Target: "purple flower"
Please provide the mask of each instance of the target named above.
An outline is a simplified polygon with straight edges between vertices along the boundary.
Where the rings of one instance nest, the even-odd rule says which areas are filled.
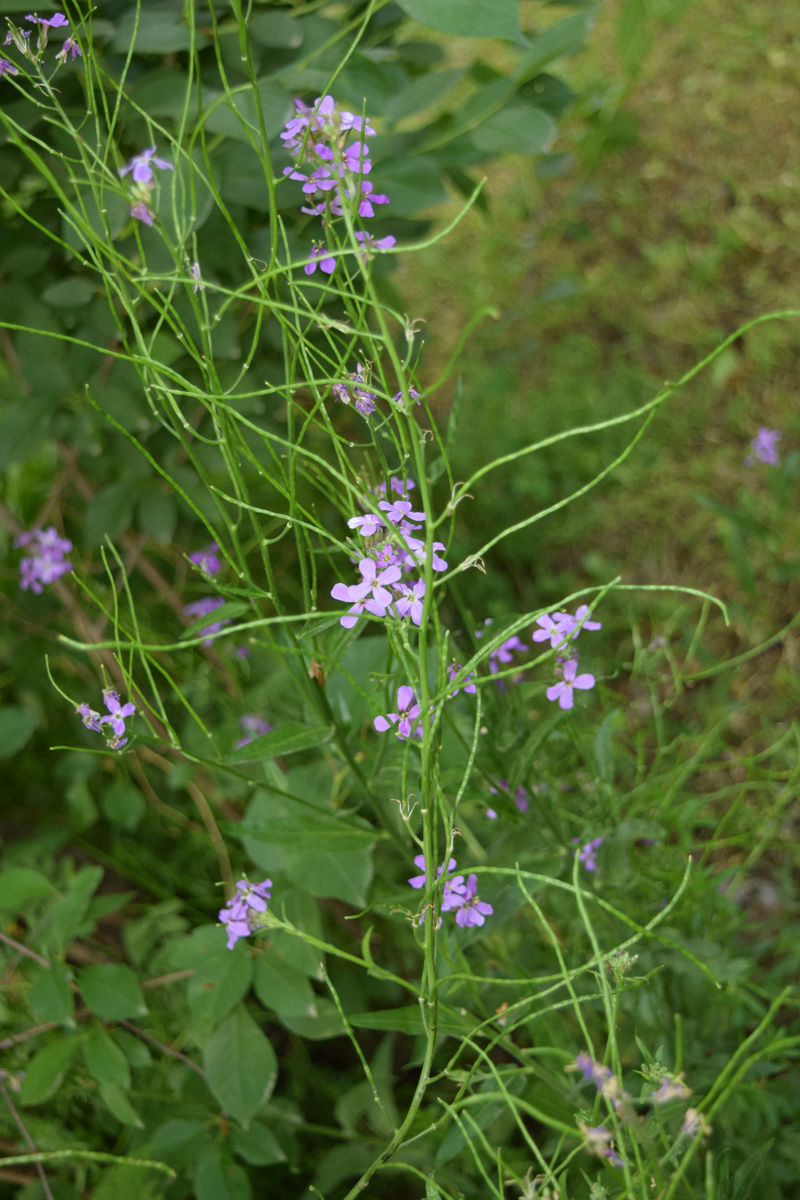
[[[312,259],[304,268],[305,275],[311,275],[316,271],[318,264],[321,271],[329,275],[333,272],[336,266],[336,261],[321,244],[314,243],[310,252]]]
[[[130,216],[135,219],[141,221],[150,227],[152,227],[154,219],[154,214],[149,208],[146,203],[139,201],[131,204],[130,212]]]
[[[360,255],[364,261],[368,260],[376,253],[382,253],[386,251],[396,244],[396,237],[389,235],[383,238],[377,239],[367,232],[357,231],[354,236],[361,244]]]
[[[584,604],[579,606],[574,617],[570,613],[557,612],[552,615],[545,614],[537,618],[536,622],[541,628],[533,632],[532,639],[535,643],[550,639],[552,648],[560,648],[566,640],[574,635],[576,638],[583,629],[591,631],[602,629],[601,623],[586,619],[590,611],[589,606]]]
[[[376,397],[374,393],[369,392],[362,389],[356,388],[355,393],[356,398],[354,402],[355,409],[365,418],[375,411],[376,407],[374,402]]]
[[[117,749],[127,743],[127,739],[122,736],[125,732],[125,718],[133,715],[137,708],[131,701],[122,706],[117,692],[109,687],[103,690],[103,698],[109,715],[103,716],[100,720],[100,724],[110,724],[115,737],[107,743]]]
[[[76,711],[80,716],[85,727],[96,732],[101,732],[101,718],[99,713],[91,709],[86,702],[76,706]]]
[[[417,405],[421,405],[422,399],[421,394],[411,385],[408,390],[408,395],[410,399],[416,401]],[[392,398],[393,403],[402,408],[404,403],[402,391],[395,394]]]
[[[493,907],[489,904],[478,899],[477,894],[477,875],[473,873],[468,876],[466,884],[462,882],[462,877],[457,877],[452,881],[453,893],[451,907],[457,910],[455,919],[457,924],[462,927],[481,926],[485,923],[485,917],[493,914]]]
[[[581,847],[578,853],[578,861],[589,871],[593,873],[597,868],[596,852],[603,843],[604,839],[602,836],[592,839]],[[572,843],[577,844],[579,840],[578,838],[572,838]]]
[[[752,466],[757,460],[769,465],[779,465],[780,457],[777,444],[782,438],[782,433],[777,430],[773,430],[767,427],[760,427],[756,436],[751,442],[752,453],[745,458],[745,466]]]
[[[352,628],[364,609],[376,616],[384,617],[394,598],[386,586],[397,582],[401,576],[400,567],[391,566],[379,571],[376,562],[371,558],[364,558],[357,564],[362,578],[362,583],[349,586],[338,582],[332,590],[331,594],[333,598],[351,603],[352,607],[347,614],[340,619],[340,624],[346,628]]]
[[[265,735],[276,727],[257,715],[244,715],[239,718],[239,723],[246,736],[237,741],[235,748],[239,749],[253,741],[257,737]]]
[[[71,53],[73,63],[78,56],[82,56],[82,52],[78,43],[74,38],[70,37],[64,41],[62,48],[55,56],[56,60],[63,63],[66,62],[67,56]]]
[[[681,1127],[681,1131],[688,1136],[694,1138],[699,1135],[708,1136],[711,1132],[711,1127],[706,1118],[699,1110],[690,1107],[686,1111],[684,1120]]]
[[[4,58],[0,57],[0,79],[4,74],[13,75],[17,75],[19,72],[17,67],[10,61]],[[6,40],[6,45],[8,42],[8,37]]]
[[[202,550],[194,552],[188,556],[190,561],[199,567],[207,575],[212,576],[218,573],[222,570],[222,563],[219,557],[219,546],[216,542],[212,542],[209,546]]]
[[[185,616],[189,618],[192,622],[201,617],[205,617],[223,605],[225,601],[221,596],[202,598],[185,606],[183,610]],[[199,631],[200,636],[210,635],[219,632],[226,624],[230,623],[230,618],[223,621],[211,624]],[[203,642],[204,647],[212,644],[212,637]]]
[[[390,501],[384,500],[379,502],[378,507],[385,512],[388,520],[397,525],[403,522],[425,522],[425,512],[412,510],[411,502],[404,500]],[[409,530],[418,526],[409,525]]]
[[[59,536],[55,527],[51,526],[46,530],[36,529],[28,533],[21,534],[14,542],[14,547],[28,547],[30,557],[24,557],[20,562],[20,589],[25,590],[30,589],[36,594],[41,594],[45,585],[53,582],[72,569],[72,563],[63,557],[72,550],[72,542]]]
[[[613,1147],[612,1140],[613,1135],[603,1126],[595,1127],[588,1126],[583,1122],[579,1122],[579,1128],[586,1141],[586,1149],[597,1156],[605,1158],[615,1166],[625,1166],[624,1162]]]
[[[348,527],[359,530],[362,536],[369,538],[375,535],[378,531],[384,527],[384,522],[380,517],[372,513],[368,513],[363,516],[356,516],[348,520]]]
[[[468,694],[476,694],[476,686],[473,681],[475,677],[474,673],[469,673],[464,682],[450,693],[451,697],[456,697],[461,689]],[[452,684],[459,672],[463,670],[462,664],[454,661],[447,666],[448,682]]]
[[[43,18],[33,15],[27,15],[25,19],[30,22],[37,23],[41,26],[45,26],[49,28],[53,28],[62,27],[69,24],[68,18],[62,13],[56,12],[53,17],[49,19]]]
[[[674,1077],[667,1076],[663,1079],[658,1089],[650,1092],[650,1098],[654,1104],[659,1105],[667,1103],[675,1099],[686,1099],[691,1095],[691,1091],[683,1081],[681,1074]]]
[[[206,285],[201,280],[201,276],[199,262],[194,262],[190,264],[190,273],[194,281],[193,289],[194,295],[200,290],[204,290]]]
[[[397,698],[398,711],[379,716],[374,719],[373,725],[377,731],[384,732],[396,724],[398,739],[405,740],[411,735],[422,738],[422,728],[419,720],[420,712],[419,704],[416,702],[413,690],[410,686],[404,685],[399,688]]]
[[[571,659],[563,664],[563,679],[548,688],[546,692],[547,698],[552,701],[558,700],[560,707],[565,710],[571,709],[574,703],[573,694],[573,689],[587,690],[595,686],[595,678],[591,673],[576,674],[578,665],[577,660]]]
[[[574,1063],[568,1065],[563,1069],[568,1072],[576,1070],[580,1072],[584,1082],[594,1082],[598,1090],[602,1090],[610,1080],[614,1078],[612,1071],[606,1066],[594,1061],[587,1052],[579,1052]]]
[[[450,912],[457,906],[458,889],[463,886],[463,877],[459,876],[452,880],[446,881],[443,888],[440,908],[440,912]],[[409,885],[418,890],[425,887],[426,881],[424,855],[420,854],[415,857],[414,862],[422,873],[408,880]],[[443,865],[437,868],[437,881],[444,871],[451,872],[456,868],[456,859],[449,858],[446,869]],[[424,924],[424,912],[420,915],[419,924]],[[441,925],[441,918],[438,924]]]
[[[425,562],[426,554],[425,542],[418,538],[406,535],[405,539],[408,550],[402,553],[401,561],[407,570],[413,570],[420,569]],[[437,553],[445,549],[444,544],[440,542],[433,542],[431,559],[433,571],[443,571],[447,569],[447,562]]]
[[[240,880],[236,885],[236,892],[219,912],[219,919],[226,927],[228,937],[227,948],[232,951],[238,939],[247,937],[254,930],[251,913],[262,913],[266,911],[271,894],[272,881],[267,879],[260,883],[252,884],[245,880]]]
[[[514,797],[515,803],[521,813],[528,811],[529,803],[525,789],[521,785],[517,787]],[[496,819],[498,814],[493,808],[487,808],[486,815],[489,819]],[[509,785],[507,780],[500,778],[499,783],[503,789],[508,790]],[[498,794],[498,788],[490,787],[490,794]]]
[[[415,484],[413,480],[409,479],[405,482],[398,477],[392,476],[389,482],[389,490],[398,494],[402,497],[406,496],[407,492],[415,488]],[[387,495],[387,485],[383,481],[375,490],[376,495]]]
[[[132,182],[144,184],[151,183],[155,180],[151,164],[163,170],[174,170],[172,164],[156,156],[156,148],[155,144],[139,154],[132,157],[128,164],[119,170],[119,175],[122,177],[131,172]]]
[[[387,195],[374,192],[374,184],[368,180],[362,180],[360,184],[360,191],[358,213],[364,220],[374,217],[373,204],[383,205],[390,203],[390,199]],[[391,245],[396,241],[393,237]],[[348,190],[347,195],[353,194]]]
[[[417,890],[424,888],[426,883],[425,862],[424,855],[420,854],[414,858],[414,863],[420,869],[421,874],[408,879],[409,886]],[[456,868],[457,864],[455,859],[449,858],[446,869],[448,874]],[[438,867],[437,872],[437,879],[440,878],[445,869],[444,865]],[[445,885],[445,892],[447,892],[450,883]]]
[[[415,625],[420,626],[423,613],[423,600],[425,593],[425,582],[422,578],[415,583],[410,585],[399,583],[396,590],[400,593],[399,597],[395,602],[395,609],[400,617],[409,616]]]

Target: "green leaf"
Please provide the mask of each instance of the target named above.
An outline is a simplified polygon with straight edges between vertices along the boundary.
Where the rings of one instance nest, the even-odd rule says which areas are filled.
[[[341,850],[329,853],[320,851],[319,845],[311,846],[304,854],[287,854],[287,868],[290,880],[312,895],[320,897],[331,897],[341,899],[358,908],[366,907],[367,894],[372,877],[372,857],[369,849],[349,850],[344,848],[349,842],[343,841]]]
[[[123,1124],[137,1128],[144,1128],[143,1122],[118,1084],[114,1082],[105,1082],[100,1084],[100,1093],[103,1099],[115,1117]]]
[[[512,77],[517,84],[523,83],[539,74],[545,66],[566,54],[573,53],[581,47],[594,22],[595,14],[595,7],[591,6],[562,19],[533,40],[529,48],[523,52]]]
[[[375,830],[362,828],[349,824],[344,818],[337,818],[332,815],[313,815],[309,813],[307,817],[275,818],[266,826],[249,826],[223,825],[224,831],[234,836],[262,841],[273,845],[290,847],[295,850],[319,852],[330,846],[344,852],[364,849],[375,841],[377,834]]]
[[[228,601],[205,615],[194,620],[180,635],[182,640],[195,638],[203,632],[209,625],[218,623],[225,620],[232,620],[248,612],[248,605],[240,601]]]
[[[205,123],[207,130],[250,144],[250,136],[260,137],[260,132],[255,102],[251,93],[247,90],[229,97],[215,108]],[[275,79],[263,79],[257,84],[268,138],[276,137],[285,123],[295,112],[291,97]],[[210,105],[212,97],[206,96],[206,107]]]
[[[67,893],[58,901],[53,910],[53,919],[50,925],[43,931],[42,940],[54,946],[54,953],[58,956],[62,956],[65,943],[72,940],[79,931],[85,931],[85,923],[86,915],[94,893],[103,878],[104,872],[102,868],[97,866],[87,866],[81,868],[72,876]]]
[[[209,1086],[221,1106],[245,1127],[271,1095],[277,1078],[278,1068],[276,1056],[270,1043],[244,1007],[239,1005],[212,1033],[205,1046],[204,1063]]]
[[[50,970],[42,968],[33,979],[29,997],[31,1007],[38,1018],[44,1022],[55,1021],[70,1027],[74,1026],[75,1001],[71,985],[74,973],[64,962],[54,962]]]
[[[194,1175],[194,1192],[195,1200],[251,1200],[252,1193],[248,1176],[244,1169],[222,1153],[218,1145],[206,1149],[198,1161]]]
[[[85,537],[87,545],[91,547],[99,546],[107,535],[113,540],[127,530],[131,522],[134,504],[141,484],[129,479],[107,485],[97,495],[87,509],[85,520]]]
[[[492,115],[472,132],[471,139],[477,148],[488,153],[508,153],[535,156],[548,152],[558,132],[557,125],[547,113],[535,107],[514,106],[506,108]]]
[[[85,1002],[90,1009],[106,1020],[117,1020],[146,1015],[148,1011],[135,974],[128,966],[114,964],[83,967],[79,973],[79,986]]]
[[[732,1184],[731,1200],[748,1200],[755,1182],[760,1172],[764,1162],[773,1144],[774,1139],[770,1139],[755,1151],[733,1177]]]
[[[139,501],[137,508],[137,522],[141,530],[146,533],[156,542],[162,544],[171,543],[178,520],[178,512],[174,497],[159,490],[147,490]]]
[[[332,730],[328,727],[309,727],[298,722],[286,722],[270,732],[255,738],[247,745],[233,751],[224,760],[227,765],[233,765],[281,756],[313,748],[329,741],[332,736]]]
[[[307,977],[269,949],[264,949],[256,960],[254,974],[254,986],[256,994],[265,1008],[273,1012],[304,1016],[317,1016],[316,998]]]
[[[126,832],[132,832],[136,830],[144,814],[146,804],[142,791],[124,777],[119,777],[111,782],[102,794],[101,801],[102,810],[107,819],[118,828]]]
[[[442,33],[465,37],[498,38],[525,43],[518,22],[518,0],[491,0],[491,4],[483,0],[398,0],[399,6],[410,16],[421,23]]]
[[[192,44],[189,28],[183,18],[181,6],[174,4],[163,4],[159,6],[151,6],[140,12],[138,6],[127,10],[120,21],[111,44],[113,51],[120,54],[127,54],[132,45],[137,54],[167,55],[190,49]],[[195,45],[198,50],[208,44],[208,38],[197,32]]]
[[[243,999],[250,987],[253,975],[253,961],[246,947],[239,942],[232,951],[227,949],[227,933],[221,926],[206,925],[197,929],[171,949],[170,960],[179,969],[193,968],[197,974],[189,981],[188,996],[194,1030],[203,1035],[207,1034]]]
[[[9,758],[14,755],[26,745],[37,726],[38,722],[37,718],[28,710],[18,706],[5,706],[0,709],[0,759]]]
[[[130,1071],[128,1061],[125,1055],[104,1029],[95,1028],[83,1043],[83,1057],[90,1074],[99,1083],[114,1083],[125,1089],[130,1087]]]
[[[301,21],[294,19],[287,11],[273,11],[269,12],[250,13],[247,24],[249,36],[257,43],[271,48],[290,49],[299,48],[303,41],[303,26]]]
[[[386,115],[390,120],[398,121],[417,112],[428,109],[451,90],[453,86],[463,78],[465,72],[461,69],[439,71],[423,75],[393,94],[388,101],[386,107]]]
[[[333,1001],[322,998],[317,1001],[317,1015],[313,1017],[296,1016],[283,1013],[278,1015],[282,1025],[306,1040],[324,1040],[344,1035],[346,1031],[338,1011]]]
[[[382,161],[374,167],[375,189],[391,193],[392,216],[411,217],[430,207],[445,203],[449,198],[442,182],[439,166],[433,160],[420,155],[407,155]]]
[[[79,1038],[65,1035],[57,1041],[37,1052],[27,1067],[21,1087],[21,1100],[23,1105],[28,1106],[40,1104],[47,1099],[60,1087],[67,1069],[77,1051],[80,1042]]]
[[[42,299],[48,304],[55,307],[75,308],[87,304],[94,298],[98,287],[91,279],[76,275],[60,281],[47,288],[42,294]]]
[[[30,868],[21,866],[10,866],[0,872],[0,911],[19,912],[28,904],[45,896],[54,894],[55,890],[44,875]]]
[[[286,1156],[272,1131],[258,1121],[254,1121],[246,1131],[234,1127],[232,1134],[232,1145],[236,1154],[252,1165],[263,1166],[286,1161]]]

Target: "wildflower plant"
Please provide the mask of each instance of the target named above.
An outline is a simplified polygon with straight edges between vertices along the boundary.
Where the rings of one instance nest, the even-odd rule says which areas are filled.
[[[104,869],[60,855],[61,835],[30,844],[3,884],[10,972],[31,968],[9,1047],[20,1058],[22,1107],[49,1105],[63,1124],[89,1078],[98,1149],[71,1148],[85,1174],[107,1163],[106,1194],[139,1170],[153,1195],[194,1194],[200,1200],[252,1195],[395,1196],[397,1176],[426,1197],[587,1194],[710,1198],[703,1154],[743,1073],[800,1045],[800,1036],[772,1029],[785,997],[753,992],[751,1028],[714,1075],[698,1050],[688,1062],[660,972],[718,991],[720,982],[687,930],[695,867],[676,845],[677,885],[654,863],[651,887],[624,894],[613,877],[656,839],[642,811],[650,751],[615,740],[616,690],[628,653],[614,625],[625,605],[659,587],[611,577],[525,611],[487,612],[477,563],[489,570],[497,543],[564,509],[527,513],[477,547],[461,505],[543,447],[528,444],[461,481],[455,470],[457,416],[439,417],[451,374],[435,377],[387,278],[391,258],[426,250],[409,218],[403,140],[367,102],[383,35],[372,3],[334,33],[315,12],[263,11],[163,25],[186,54],[174,78],[143,86],[81,26],[84,50],[49,58],[48,36],[68,21],[35,18],[37,41],[9,28],[18,59],[3,72],[59,131],[52,155],[13,110],[0,118],[53,193],[61,224],[43,224],[18,196],[5,195],[16,217],[58,248],[65,279],[104,299],[103,316],[55,333],[29,316],[3,322],[8,334],[52,340],[80,376],[80,413],[132,473],[103,481],[70,542],[51,529],[20,535],[22,588],[41,593],[58,579],[65,598],[48,671],[75,730],[63,754],[67,810],[79,841],[148,901],[98,891]],[[637,1112],[628,1077],[653,1050],[624,1029],[653,995],[671,1061]],[[531,122],[523,88],[556,53],[551,39],[519,51],[513,127],[554,131],[545,110]],[[627,459],[674,387],[595,430],[635,423],[624,449],[581,493]],[[91,118],[80,129],[48,72],[74,69]],[[292,54],[299,26],[305,47],[282,82],[258,74],[264,46]],[[449,167],[475,204],[460,158],[471,129],[442,118],[435,136],[454,141]],[[111,47],[151,46],[139,10]],[[497,90],[478,96],[474,127],[498,117]],[[42,1121],[45,1151],[30,1162],[57,1162],[61,1139]],[[501,2],[492,16],[513,40],[517,5]],[[130,905],[121,939],[111,942],[101,922]],[[103,716],[83,698],[93,671],[103,683]],[[726,613],[712,595],[689,589],[682,600]],[[336,1078],[314,1058],[336,1040]],[[576,46],[585,16],[560,31]],[[649,759],[658,786],[665,741]]]

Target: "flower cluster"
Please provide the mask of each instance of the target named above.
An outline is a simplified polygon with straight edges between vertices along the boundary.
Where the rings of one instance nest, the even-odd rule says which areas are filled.
[[[757,461],[770,465],[778,466],[780,462],[780,457],[777,444],[782,438],[781,432],[767,427],[760,427],[756,436],[751,442],[752,453],[745,458],[745,466],[752,466]]]
[[[295,159],[294,165],[284,168],[284,176],[301,183],[306,203],[300,210],[308,215],[321,217],[324,227],[332,218],[343,217],[345,205],[362,219],[374,218],[376,207],[390,203],[388,195],[375,192],[372,182],[366,178],[373,169],[366,138],[376,136],[369,120],[339,107],[330,95],[317,98],[311,108],[299,99],[294,102],[298,114],[288,121],[280,136],[286,149]],[[397,240],[392,236],[376,239],[368,233],[360,231],[355,235],[360,244],[360,256],[365,259],[391,248]],[[328,275],[334,271],[337,261],[320,243],[314,243],[311,252],[311,261],[303,269],[310,276],[318,268]]]
[[[268,878],[262,882],[252,884],[245,880],[240,880],[236,885],[236,892],[219,912],[219,919],[226,927],[228,939],[227,948],[232,951],[238,939],[248,937],[254,930],[252,913],[260,914],[266,911],[271,894],[272,881]]]
[[[127,743],[125,720],[136,712],[136,707],[131,701],[122,706],[119,694],[113,689],[106,687],[103,691],[103,700],[108,713],[102,716],[85,703],[76,706],[76,712],[80,715],[85,727],[96,732],[104,732],[103,725],[110,725],[113,736],[106,736],[106,744],[111,749],[120,749]]]
[[[398,690],[397,701],[398,711],[376,717],[373,722],[374,728],[381,733],[395,726],[398,739],[405,740],[411,736],[422,738],[422,728],[420,718],[420,707],[415,697],[413,689],[407,685],[403,685]]]
[[[124,177],[130,173],[132,186],[130,216],[152,227],[154,215],[150,208],[153,189],[157,181],[153,171],[153,166],[163,170],[174,170],[173,165],[165,160],[156,156],[157,147],[154,145],[132,157],[128,164],[119,170],[119,176]]]
[[[72,550],[72,542],[59,536],[55,527],[51,526],[47,530],[35,529],[28,533],[21,534],[13,543],[16,548],[27,547],[29,554],[20,561],[20,589],[25,590],[30,589],[36,594],[41,594],[44,586],[53,582],[72,569],[72,563],[64,557]]]
[[[409,573],[419,571],[426,561],[426,546],[424,540],[416,536],[427,515],[422,511],[415,511],[403,492],[404,499],[381,499],[376,506],[380,511],[350,518],[348,525],[365,539],[366,553],[357,563],[362,582],[351,585],[337,583],[331,591],[332,598],[351,604],[349,611],[339,619],[344,628],[352,628],[364,611],[381,618],[388,616],[400,618],[408,617],[418,627],[422,621],[426,581],[421,578],[408,578]],[[431,552],[431,563],[433,571],[445,571],[448,563],[440,556],[445,546],[440,542],[433,542]]]
[[[217,609],[225,604],[224,598],[219,596],[204,597],[185,606],[183,610],[185,616],[193,622],[198,619],[209,615]],[[219,632],[225,625],[230,623],[230,618],[210,624],[199,631],[200,636],[205,636],[207,640],[202,643],[205,647],[211,645],[213,640],[210,635]]]
[[[618,1077],[612,1072],[610,1068],[593,1060],[590,1055],[584,1052],[579,1052],[574,1063],[570,1063],[563,1069],[567,1072],[579,1071],[583,1082],[593,1082],[601,1094],[610,1101],[615,1110],[619,1111],[631,1098],[629,1094],[623,1090]]]
[[[573,644],[582,630],[597,630],[603,627],[601,623],[589,620],[589,607],[581,604],[574,615],[557,611],[554,615],[544,614],[536,619],[536,623],[540,628],[533,631],[532,640],[537,643],[549,640],[552,647],[563,652],[557,659],[556,673],[562,677],[546,691],[547,699],[558,702],[560,707],[566,711],[574,706],[574,689],[586,690],[595,686],[595,677],[589,673],[577,674],[578,660]]]
[[[465,882],[463,874],[445,882],[442,895],[441,912],[455,911],[455,921],[460,927],[481,926],[485,923],[485,917],[493,914],[493,907],[486,902],[480,900],[477,895],[477,874],[471,873]],[[413,861],[422,873],[407,880],[409,885],[416,890],[422,889],[426,884],[425,863],[424,855],[417,855]],[[448,873],[456,869],[456,860],[449,858],[446,869]],[[437,870],[437,880],[441,877],[446,867],[440,866]]]
[[[57,12],[51,18],[42,18],[34,14],[28,14],[24,19],[37,27],[37,43],[35,51],[31,46],[30,41],[32,31],[16,26],[9,21],[7,33],[3,44],[7,46],[14,45],[19,52],[34,62],[38,62],[48,43],[49,29],[62,28],[69,25],[69,20],[63,13]],[[69,35],[64,42],[61,50],[55,55],[56,61],[63,64],[70,54],[73,62],[78,57],[82,57],[82,51],[76,39]],[[3,74],[16,75],[20,72],[13,63],[4,58],[0,58],[0,78]]]

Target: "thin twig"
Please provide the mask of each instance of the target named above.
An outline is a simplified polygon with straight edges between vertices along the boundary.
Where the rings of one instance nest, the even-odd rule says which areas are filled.
[[[207,1082],[206,1074],[200,1066],[188,1057],[161,1042],[152,1035],[125,1020],[117,1020],[117,1024],[143,1040],[157,1047],[161,1052],[182,1062],[198,1074],[203,1081]]]
[[[153,988],[170,984],[188,978],[192,977],[196,974],[196,970],[192,968],[188,968],[150,979],[142,982],[140,986],[144,989]]]
[[[18,1127],[29,1150],[36,1154],[38,1150],[26,1127],[12,1101],[4,1082],[0,1081],[0,1092],[14,1120]],[[35,1162],[36,1169],[46,1200],[54,1200],[43,1166],[40,1162]]]
[[[0,1050],[8,1049],[29,1039],[35,1037],[52,1030],[61,1028],[61,1022],[47,1022],[28,1029],[4,1039],[0,1040]]]
[[[8,945],[22,955],[32,959],[45,968],[51,969],[51,963],[46,959],[34,951],[4,933],[0,932],[0,941]]]

